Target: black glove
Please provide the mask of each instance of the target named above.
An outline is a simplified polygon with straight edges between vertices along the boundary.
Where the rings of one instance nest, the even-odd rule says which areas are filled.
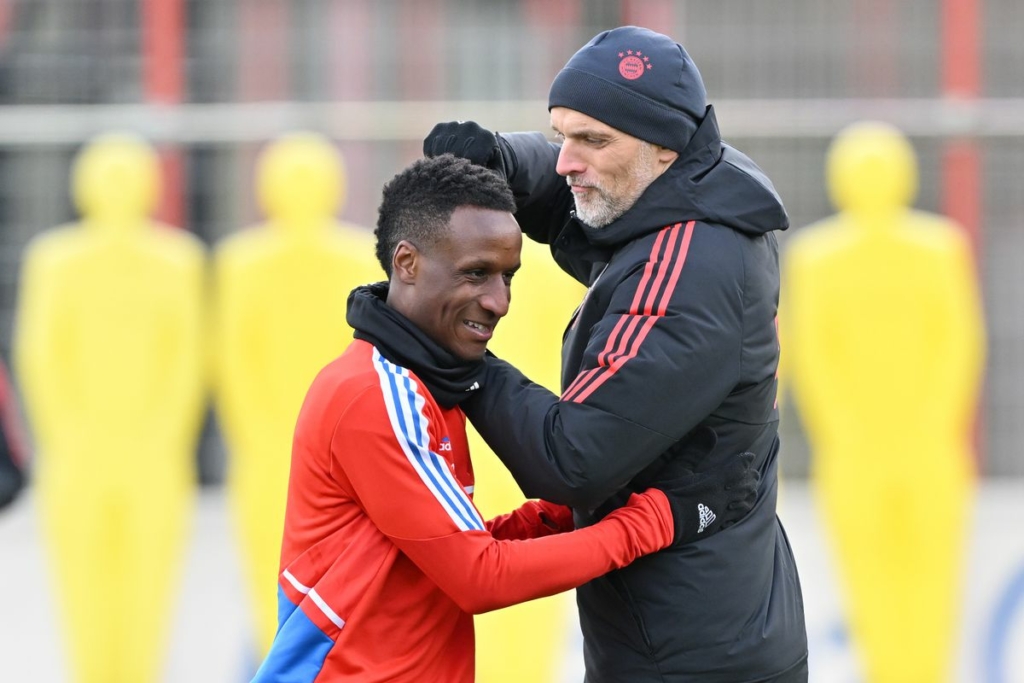
[[[666,461],[662,467],[645,478],[646,486],[662,490],[670,501],[675,525],[674,546],[706,538],[740,521],[755,505],[760,473],[752,466],[755,455],[749,452],[733,455],[714,454],[717,437],[712,429],[706,427],[666,452]]]
[[[498,135],[471,121],[457,121],[436,124],[423,141],[423,154],[427,157],[433,157],[448,153],[468,160],[473,163],[487,168],[496,172],[504,178],[508,177],[500,139]]]

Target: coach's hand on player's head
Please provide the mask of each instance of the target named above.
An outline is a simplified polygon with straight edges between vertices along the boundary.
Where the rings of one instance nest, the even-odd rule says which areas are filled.
[[[507,177],[504,159],[498,135],[485,129],[475,122],[469,121],[442,122],[435,125],[423,142],[423,154],[427,157],[432,157],[447,153],[463,158],[497,172],[504,177]]]
[[[734,454],[719,453],[716,447],[717,437],[711,428],[703,428],[692,437],[665,452],[665,464],[650,476],[646,486],[661,489],[668,497],[673,513],[676,545],[701,540],[735,524],[748,514],[755,504],[760,475],[757,469],[753,467],[754,454],[749,452]]]

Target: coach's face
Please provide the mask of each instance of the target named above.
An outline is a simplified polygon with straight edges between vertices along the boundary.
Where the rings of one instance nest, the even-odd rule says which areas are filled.
[[[508,312],[511,296],[511,279],[520,266],[522,235],[517,222],[509,212],[463,206],[453,211],[446,234],[433,244],[421,249],[406,241],[399,242],[394,259],[394,272],[409,289],[409,297],[401,312],[436,342],[463,360],[478,360],[482,358],[497,323]]]
[[[577,217],[586,224],[596,228],[604,227],[627,211],[647,188],[679,156],[676,152],[641,140],[580,112],[563,107],[553,107],[551,111],[551,124],[562,144],[555,171],[566,178],[574,197]]]

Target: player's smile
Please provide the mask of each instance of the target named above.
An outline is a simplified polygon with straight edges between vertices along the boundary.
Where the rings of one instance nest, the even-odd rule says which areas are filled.
[[[511,295],[510,282],[520,264],[521,232],[511,213],[468,207],[457,208],[450,219],[449,233],[429,248],[418,250],[415,289],[416,304],[410,317],[429,337],[463,360],[482,359],[498,321],[508,312]]]

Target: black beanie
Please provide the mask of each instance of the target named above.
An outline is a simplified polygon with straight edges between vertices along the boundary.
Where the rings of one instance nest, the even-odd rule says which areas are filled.
[[[549,96],[549,109],[560,106],[580,112],[637,138],[681,153],[704,117],[706,106],[706,92],[699,71],[683,47],[668,37],[645,28],[624,26],[600,33],[577,52],[553,80]]]

